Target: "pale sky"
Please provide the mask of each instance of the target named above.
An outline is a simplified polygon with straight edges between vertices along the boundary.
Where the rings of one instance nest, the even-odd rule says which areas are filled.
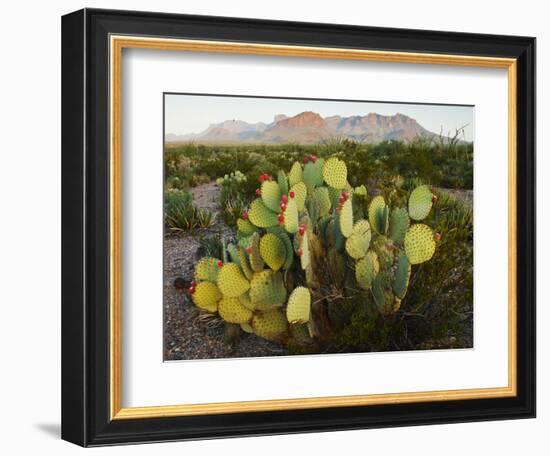
[[[438,134],[442,130],[444,135],[454,135],[456,129],[466,125],[464,139],[472,142],[474,134],[474,110],[473,106],[451,105],[404,104],[397,103],[313,100],[239,97],[206,95],[165,94],[165,134],[179,134],[200,133],[213,123],[218,123],[228,120],[240,120],[252,123],[260,122],[271,123],[276,114],[284,114],[291,117],[305,111],[313,111],[324,117],[339,115],[345,117],[356,115],[365,115],[372,112],[383,115],[392,115],[400,113],[416,119],[418,123],[428,130]]]

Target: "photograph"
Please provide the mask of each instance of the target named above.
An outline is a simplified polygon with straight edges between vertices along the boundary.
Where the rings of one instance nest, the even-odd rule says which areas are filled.
[[[179,93],[164,93],[164,272],[164,361],[302,355],[311,355],[474,348],[473,252],[475,106],[363,100],[336,100]]]

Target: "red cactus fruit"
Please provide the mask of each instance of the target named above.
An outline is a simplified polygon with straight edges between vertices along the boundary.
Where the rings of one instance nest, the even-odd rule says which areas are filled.
[[[191,294],[191,295],[195,293],[195,286],[194,288],[193,286],[188,289],[189,294]]]
[[[285,196],[284,193],[281,197],[281,202],[285,203],[285,205],[288,201],[288,198],[286,194]]]
[[[217,263],[218,267],[220,267],[220,269],[223,265],[223,261],[219,260]]]
[[[197,282],[195,281],[193,281],[192,280],[191,285],[193,288],[197,286]]]
[[[246,250],[247,253],[250,254],[252,253],[252,247],[247,247]]]
[[[259,181],[262,183],[263,183],[265,179],[265,175],[263,174],[262,173],[259,177]]]
[[[305,226],[303,225],[302,224],[299,228],[299,232],[301,236],[303,236],[305,232]]]
[[[261,189],[259,188],[257,188],[256,191],[255,190],[257,196],[261,196]]]
[[[435,241],[440,241],[441,239],[441,234],[439,233],[435,233],[435,237],[434,235]]]
[[[316,162],[318,158],[316,157],[318,156],[312,155],[311,154],[310,159],[314,164]]]
[[[280,205],[281,210],[284,211],[286,208],[286,204],[283,202],[281,202]]]
[[[306,156],[304,156],[303,160],[304,164],[307,164],[310,159],[310,157]]]
[[[290,198],[294,198],[295,195],[293,191],[289,192],[289,194]]]
[[[248,219],[248,214],[249,213],[245,212],[242,214],[242,218],[246,220]]]
[[[284,221],[284,216],[281,212],[278,216],[278,221],[279,223],[283,223]]]
[[[303,251],[300,247],[297,252],[298,256],[302,257],[301,256],[303,255]]]

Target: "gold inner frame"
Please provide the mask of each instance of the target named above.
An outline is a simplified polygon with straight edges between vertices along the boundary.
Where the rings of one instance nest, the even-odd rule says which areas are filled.
[[[516,59],[477,56],[432,54],[265,44],[123,36],[111,35],[110,40],[110,255],[110,407],[111,419],[152,418],[229,413],[303,409],[400,403],[510,397],[517,395],[517,336],[516,332],[517,304],[516,275],[517,258],[516,201],[516,175],[517,65]],[[121,252],[122,218],[121,107],[122,84],[121,71],[123,50],[132,48],[171,51],[185,51],[294,57],[303,58],[355,60],[495,68],[507,69],[508,77],[508,273],[508,383],[505,387],[343,396],[285,399],[162,406],[134,407],[122,408],[122,335],[122,257]]]

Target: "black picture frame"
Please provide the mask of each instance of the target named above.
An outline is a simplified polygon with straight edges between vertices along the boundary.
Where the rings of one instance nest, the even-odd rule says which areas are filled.
[[[215,17],[88,9],[65,15],[62,20],[62,438],[81,446],[93,446],[130,443],[403,426],[535,417],[535,115],[535,39],[528,37],[488,35]],[[109,60],[108,37],[113,34],[198,39],[425,53],[517,58],[517,392],[516,397],[426,402],[194,416],[116,420],[110,420],[109,345]]]

